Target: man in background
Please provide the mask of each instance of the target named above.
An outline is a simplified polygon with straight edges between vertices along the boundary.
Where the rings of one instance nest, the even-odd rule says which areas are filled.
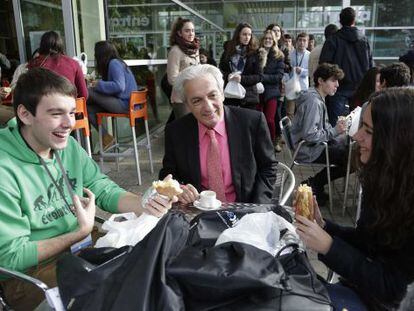
[[[336,64],[344,71],[345,77],[340,83],[336,94],[329,99],[330,104],[328,107],[329,122],[334,127],[339,116],[347,115],[349,111],[348,103],[363,77],[369,68],[373,67],[372,55],[370,47],[367,39],[358,29],[355,25],[356,12],[353,8],[347,7],[342,10],[340,14],[340,23],[343,27],[325,41],[320,57],[319,63],[329,63]]]
[[[308,67],[309,73],[310,86],[314,86],[314,84],[313,75],[315,71],[319,64],[319,60],[323,46],[323,44],[318,44],[311,52],[309,58],[309,63]],[[338,29],[338,27],[334,24],[330,24],[326,26],[324,31],[325,41],[333,35]]]

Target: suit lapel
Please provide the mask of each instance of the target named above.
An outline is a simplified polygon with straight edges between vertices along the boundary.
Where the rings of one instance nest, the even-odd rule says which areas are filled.
[[[240,161],[239,157],[242,144],[241,141],[242,138],[240,134],[240,130],[238,126],[238,122],[239,122],[230,108],[224,106],[225,119],[226,123],[226,128],[228,139],[229,148],[230,156],[230,160],[232,175],[233,186],[235,187],[236,197],[237,202],[242,200],[241,192],[241,176]]]
[[[198,134],[199,136],[198,125],[197,120],[192,116],[189,121],[190,123],[188,135],[189,140],[186,148],[187,152],[188,166],[190,170],[194,175],[194,185],[197,189],[201,189],[201,175],[200,168],[199,145],[199,139]]]

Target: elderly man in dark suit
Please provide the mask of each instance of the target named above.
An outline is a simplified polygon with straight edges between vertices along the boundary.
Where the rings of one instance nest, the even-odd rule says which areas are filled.
[[[217,193],[218,199],[225,202],[244,202],[263,203],[270,202],[274,186],[277,163],[265,118],[262,113],[242,108],[223,106],[224,99],[222,74],[216,67],[209,65],[198,65],[187,68],[180,73],[174,86],[174,91],[188,106],[191,113],[166,126],[165,133],[165,153],[163,161],[163,167],[160,172],[160,179],[171,173],[182,185],[184,192],[179,196],[179,200],[184,203],[194,202],[198,197],[200,191],[208,189],[213,190]]]

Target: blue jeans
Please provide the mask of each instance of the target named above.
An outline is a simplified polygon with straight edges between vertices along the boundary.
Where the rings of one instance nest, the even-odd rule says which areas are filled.
[[[345,286],[340,283],[331,284],[329,283],[324,283],[325,286],[329,294],[334,309],[339,311],[345,309],[355,311],[368,311],[368,309],[356,293],[350,288]]]
[[[348,114],[349,114],[349,101],[353,95],[353,91],[341,91],[336,93],[334,96],[327,96],[326,99],[326,103],[328,114],[329,120],[329,122],[334,128],[336,124],[339,116],[344,116]]]

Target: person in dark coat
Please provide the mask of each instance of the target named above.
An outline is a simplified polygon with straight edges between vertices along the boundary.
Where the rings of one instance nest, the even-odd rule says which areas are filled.
[[[246,93],[244,99],[234,99],[226,98],[224,103],[227,105],[239,106],[247,108],[255,109],[257,104],[259,104],[259,95],[256,90],[256,84],[261,81],[261,75],[257,50],[258,47],[256,39],[252,33],[252,26],[247,23],[240,23],[235,30],[232,39],[224,44],[224,51],[220,59],[219,68],[223,74],[224,79],[226,83],[231,80],[238,82],[246,89]]]
[[[279,127],[274,123],[278,105],[278,101],[280,97],[280,86],[284,71],[285,65],[283,52],[278,47],[276,36],[272,30],[266,30],[260,42],[259,55],[261,69],[263,72],[262,80],[264,87],[264,92],[261,96],[261,102],[259,106],[259,110],[264,112],[271,136],[272,140],[275,144],[275,151],[279,152],[282,150],[280,144],[280,132]]]
[[[297,216],[297,232],[308,248],[318,252],[320,260],[329,268],[343,277],[339,283],[326,285],[335,310],[395,310],[406,294],[408,285],[414,281],[414,172],[414,147],[414,89],[405,87],[390,88],[374,93],[370,98],[368,106],[363,115],[363,125],[353,137],[358,142],[359,158],[361,167],[360,180],[363,190],[361,215],[355,228],[341,226],[323,219],[316,205],[315,221],[311,221],[301,216]]]
[[[327,63],[337,64],[344,72],[345,76],[339,85],[338,90],[334,96],[329,99],[330,104],[328,110],[329,120],[332,126],[336,124],[338,117],[348,114],[348,103],[367,71],[373,66],[372,53],[368,40],[355,26],[356,11],[352,8],[348,7],[342,10],[340,14],[340,22],[343,27],[325,41],[318,64]]]

